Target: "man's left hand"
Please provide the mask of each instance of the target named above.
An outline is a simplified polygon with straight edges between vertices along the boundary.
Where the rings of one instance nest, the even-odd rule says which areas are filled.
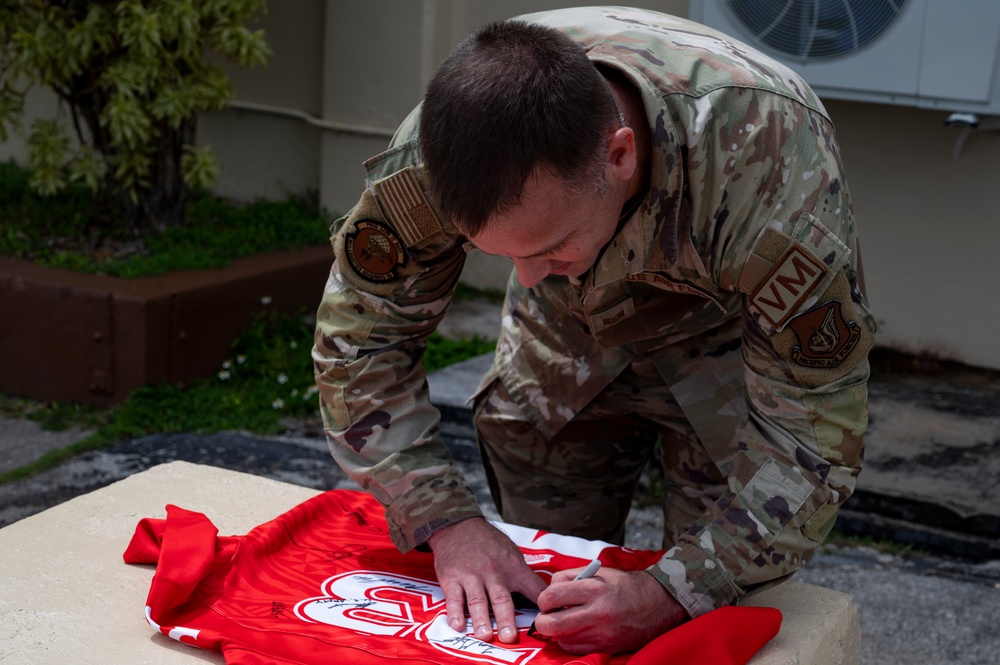
[[[638,650],[655,638],[688,619],[686,611],[651,574],[643,572],[627,572],[603,568],[597,576],[577,581],[572,580],[578,571],[562,571],[553,576],[552,583],[538,596],[538,605],[542,613],[536,617],[535,626],[538,632],[556,640],[565,651],[576,654],[600,652],[609,653],[624,653]]]

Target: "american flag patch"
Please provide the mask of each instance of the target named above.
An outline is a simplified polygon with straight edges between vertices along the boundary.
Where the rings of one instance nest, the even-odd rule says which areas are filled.
[[[441,225],[430,207],[416,178],[415,167],[411,166],[373,184],[378,202],[382,210],[404,241],[406,247],[413,247],[441,229]]]

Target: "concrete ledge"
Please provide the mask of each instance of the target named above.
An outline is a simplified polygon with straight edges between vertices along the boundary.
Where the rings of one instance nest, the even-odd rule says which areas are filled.
[[[153,568],[123,564],[121,556],[140,518],[162,516],[167,502],[207,514],[223,535],[242,534],[315,495],[318,491],[237,472],[180,462],[158,466],[0,529],[0,561],[4,561],[4,574],[0,579],[0,661],[24,664],[114,664],[224,663],[222,654],[189,648],[151,630],[142,616]],[[752,661],[753,665],[849,665],[859,663],[860,636],[856,608],[846,594],[802,583],[790,582],[755,596],[750,604],[778,607],[785,616],[780,634]]]
[[[752,596],[744,605],[752,606],[775,607],[781,610],[783,617],[782,626],[778,635],[762,649],[752,661],[750,665],[857,665],[860,661],[860,624],[857,608],[849,595],[841,592],[795,581],[790,581]]]

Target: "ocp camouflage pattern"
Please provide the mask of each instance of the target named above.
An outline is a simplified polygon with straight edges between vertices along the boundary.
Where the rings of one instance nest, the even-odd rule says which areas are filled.
[[[554,276],[527,290],[511,279],[493,373],[539,432],[554,436],[637,359],[653,363],[696,432],[701,451],[664,450],[676,460],[710,460],[727,482],[700,514],[673,515],[686,523],[664,526],[671,547],[651,572],[695,617],[784,578],[803,564],[831,528],[839,506],[852,493],[860,467],[867,419],[867,357],[875,329],[859,273],[857,230],[833,127],[820,101],[794,72],[732,38],[694,23],[648,11],[619,8],[588,8],[531,14],[524,19],[558,28],[579,43],[593,61],[623,71],[640,89],[653,135],[651,187],[637,211],[625,222],[590,271],[577,280]],[[481,512],[439,438],[439,415],[431,405],[420,359],[425,340],[440,321],[450,301],[469,244],[447,220],[437,218],[438,229],[406,247],[407,263],[390,282],[373,282],[352,269],[343,242],[364,219],[394,224],[371,185],[356,207],[332,227],[335,260],[319,311],[313,354],[327,434],[334,458],[358,483],[385,504],[393,541],[404,551],[422,543],[435,529]],[[845,324],[854,324],[862,335],[834,367],[803,367],[791,360],[798,341],[791,327],[762,315],[763,303],[773,301],[792,318],[837,300]],[[419,106],[398,130],[389,150],[365,163],[372,185],[412,166],[432,208],[435,199],[421,168],[416,136]],[[793,251],[814,261],[792,263]],[[781,276],[782,265],[798,271]]]

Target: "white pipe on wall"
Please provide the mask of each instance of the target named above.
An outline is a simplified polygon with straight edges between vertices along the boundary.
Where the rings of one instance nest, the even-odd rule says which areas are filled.
[[[392,138],[396,130],[367,125],[346,123],[318,118],[302,110],[284,107],[280,107],[238,100],[229,100],[227,105],[231,108],[296,118],[304,121],[313,126],[329,131],[366,137],[385,138]]]

